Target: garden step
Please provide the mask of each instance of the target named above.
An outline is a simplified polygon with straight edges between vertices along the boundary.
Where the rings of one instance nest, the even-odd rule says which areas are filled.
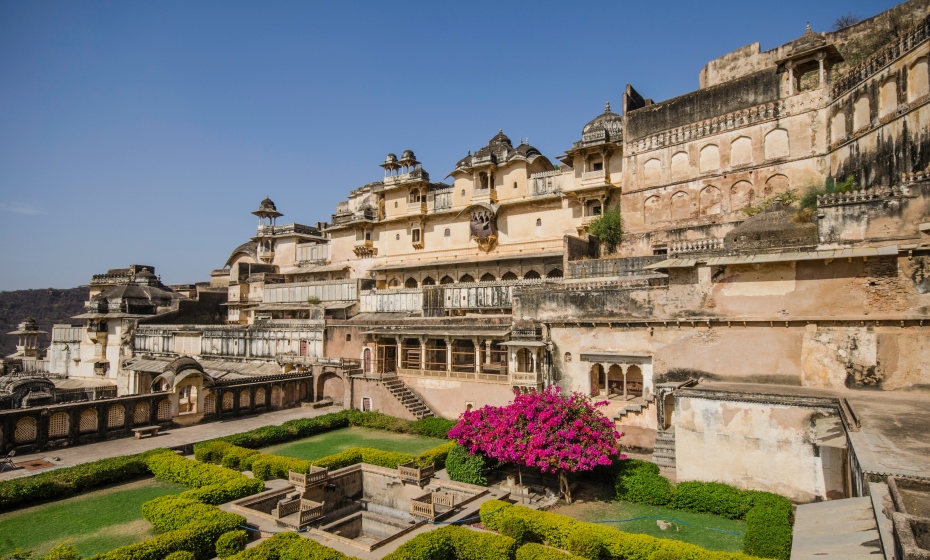
[[[653,457],[652,461],[657,465],[663,467],[676,468],[676,463],[673,458],[659,457]]]
[[[674,460],[676,456],[674,450],[660,450],[656,449],[658,450],[654,450],[653,457],[659,457],[666,458]]]

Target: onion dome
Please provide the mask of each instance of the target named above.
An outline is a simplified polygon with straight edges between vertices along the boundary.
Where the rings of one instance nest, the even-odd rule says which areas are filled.
[[[512,144],[511,140],[504,134],[500,128],[498,134],[493,137],[489,142],[489,146],[490,146],[494,152],[494,148],[502,147],[506,146],[512,148]]]
[[[252,212],[253,216],[254,215],[265,217],[278,217],[284,215],[277,211],[276,207],[273,201],[267,196],[264,200],[262,200],[257,210]]]
[[[583,129],[582,135],[583,141],[597,140],[601,139],[607,141],[619,141],[622,136],[622,116],[612,112],[610,108],[610,103],[606,102],[605,112],[586,124]]]
[[[384,163],[387,164],[393,164],[397,162],[397,156],[393,153],[389,153],[385,158]]]

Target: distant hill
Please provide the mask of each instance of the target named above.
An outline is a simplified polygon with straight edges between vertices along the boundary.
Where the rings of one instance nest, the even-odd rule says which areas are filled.
[[[27,317],[33,317],[37,322],[40,329],[49,332],[40,338],[40,348],[46,348],[50,343],[52,325],[56,323],[80,324],[84,322],[70,318],[84,311],[84,303],[88,298],[88,286],[68,289],[39,289],[8,291],[0,291],[0,357],[15,353],[16,337],[5,333],[16,330],[17,324]]]

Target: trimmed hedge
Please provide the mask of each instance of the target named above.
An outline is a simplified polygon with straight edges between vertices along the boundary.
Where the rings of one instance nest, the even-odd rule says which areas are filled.
[[[234,530],[221,535],[217,541],[215,547],[218,558],[226,558],[234,555],[244,550],[248,541],[248,534],[243,530]]]
[[[191,552],[185,551],[177,551],[172,553],[165,557],[165,560],[195,560],[195,556]]]
[[[170,531],[180,529],[195,521],[222,522],[227,517],[232,514],[225,512],[214,506],[208,505],[198,501],[178,495],[167,495],[148,501],[142,505],[142,515],[156,529],[160,532]]]
[[[743,541],[743,552],[761,557],[785,560],[790,558],[792,537],[793,509],[790,500],[772,493],[741,490],[732,486],[717,482],[687,481],[673,486],[668,480],[660,476],[658,466],[648,462],[636,460],[626,460],[621,462],[616,484],[617,497],[623,500],[700,513],[707,513],[731,519],[746,519],[746,531]]]
[[[90,560],[161,560],[172,553],[180,551],[187,551],[192,553],[197,560],[207,560],[216,556],[214,544],[222,534],[234,530],[241,524],[245,523],[245,518],[232,514],[227,515],[219,521],[195,521],[179,529],[163,533],[157,537],[134,544],[117,548],[105,554],[92,556]]]
[[[254,547],[243,551],[229,558],[233,560],[357,560],[320,544],[310,539],[306,539],[293,532],[278,534]]]
[[[648,560],[655,552],[666,552],[679,555],[690,560],[749,560],[754,557],[745,554],[709,551],[698,546],[678,541],[658,538],[646,535],[626,533],[611,527],[581,522],[565,516],[531,509],[496,500],[490,500],[481,505],[482,522],[487,528],[498,531],[511,519],[521,519],[527,528],[526,540],[545,542],[550,546],[571,552],[580,557],[595,560],[605,559]]]
[[[457,445],[453,441],[453,447],[448,453],[445,466],[450,479],[454,481],[485,486],[489,483],[484,475],[487,469],[487,464],[486,460],[482,454],[478,453],[471,455],[465,447]]]
[[[573,555],[569,553],[550,547],[535,543],[529,543],[522,546],[517,550],[515,560],[584,560],[582,557]]]
[[[402,545],[392,553],[384,557],[384,560],[498,560],[515,558],[518,543],[511,538],[491,533],[480,532],[457,526],[448,526],[434,531],[421,534]]]
[[[149,472],[146,462],[148,456],[166,451],[159,449],[140,454],[103,459],[70,467],[58,469],[26,477],[7,480],[0,482],[0,512],[11,510],[26,504],[33,505],[40,501],[63,498],[109,484],[147,476]]]
[[[216,505],[241,498],[264,490],[264,481],[254,478],[249,478],[234,470],[184,458],[170,451],[147,456],[146,463],[149,469],[156,478],[182,484],[193,489],[183,492],[180,496],[208,504]]]
[[[417,420],[410,425],[410,433],[423,436],[441,439],[448,439],[448,433],[458,422],[438,417],[428,417]]]

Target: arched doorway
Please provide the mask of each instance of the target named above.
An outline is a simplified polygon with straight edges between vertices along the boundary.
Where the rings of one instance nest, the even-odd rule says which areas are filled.
[[[367,374],[372,372],[372,353],[370,348],[365,348],[363,351],[362,362],[363,360],[363,372]]]
[[[516,362],[517,372],[528,373],[534,373],[534,364],[531,352],[528,348],[519,348],[516,353]]]
[[[604,369],[602,365],[596,363],[591,366],[590,375],[591,395],[594,396],[599,395],[606,388],[606,377]]]
[[[191,414],[197,412],[198,394],[199,392],[197,386],[191,384],[187,384],[182,386],[178,392],[178,414]]]
[[[608,370],[607,375],[607,382],[608,396],[615,395],[623,395],[623,387],[624,379],[622,366],[613,363]]]
[[[627,390],[627,394],[632,396],[639,397],[643,396],[643,382],[644,380],[642,370],[639,365],[629,365],[627,371],[626,380]]]
[[[344,396],[344,388],[342,379],[336,374],[331,372],[326,372],[319,379],[317,387],[318,387],[317,394],[321,399],[328,397],[332,399],[333,403],[342,403]]]

